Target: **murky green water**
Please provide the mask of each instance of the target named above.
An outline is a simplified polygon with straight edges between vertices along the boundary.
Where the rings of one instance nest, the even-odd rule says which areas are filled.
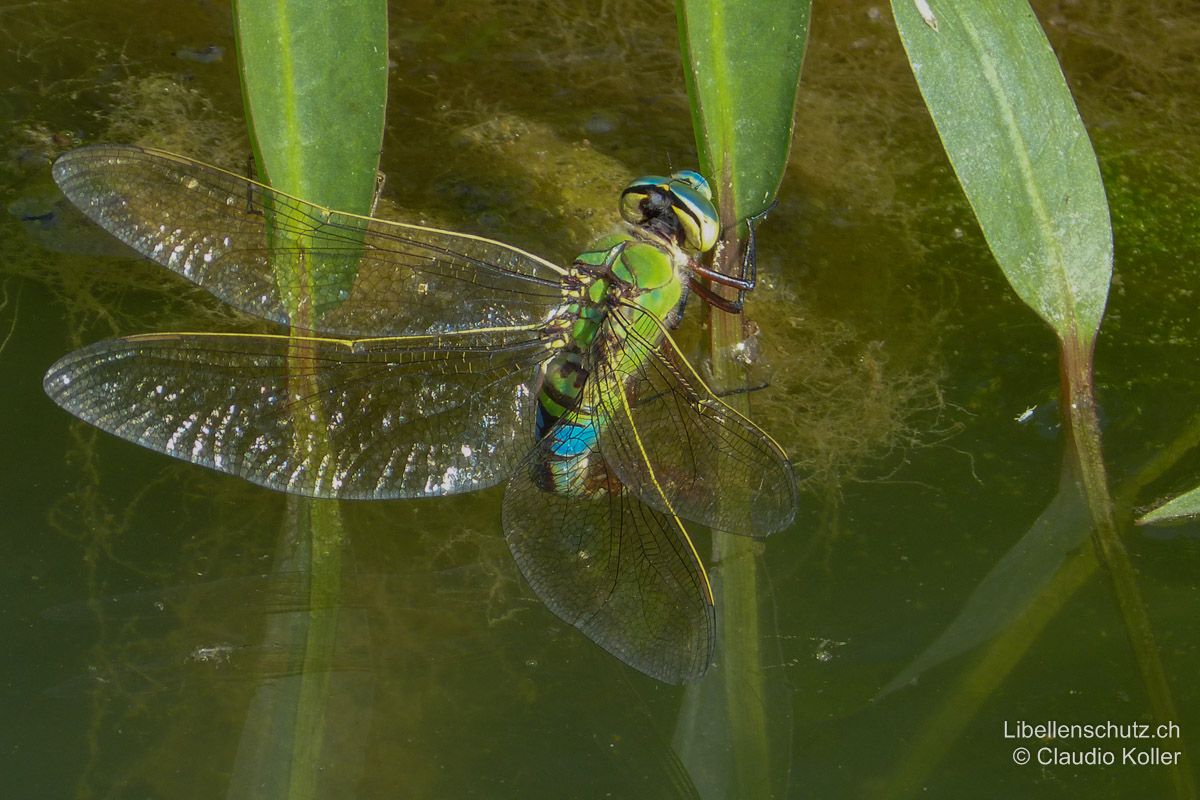
[[[777,209],[760,230],[760,269],[769,283],[751,301],[772,386],[752,396],[753,416],[790,450],[807,481],[801,517],[764,546],[760,670],[744,679],[766,692],[758,736],[746,734],[744,708],[731,714],[628,670],[543,609],[515,573],[500,530],[499,490],[445,500],[345,505],[342,597],[339,607],[311,609],[286,498],[133,447],[72,421],[41,394],[41,373],[70,348],[116,333],[238,325],[231,312],[152,265],[123,256],[57,204],[47,161],[74,141],[139,141],[236,167],[247,154],[226,5],[44,2],[1,7],[0,196],[10,213],[0,219],[0,450],[4,459],[0,619],[8,656],[1,669],[0,796],[148,798],[277,797],[319,797],[692,798],[686,763],[702,796],[721,796],[732,762],[673,750],[671,742],[708,737],[742,757],[762,745],[777,795],[789,797],[1172,797],[1168,767],[1122,765],[1123,748],[1182,750],[1193,777],[1200,748],[1199,526],[1129,531],[1126,538],[1172,688],[1181,738],[1157,741],[1005,738],[1005,724],[1151,722],[1147,696],[1105,576],[1087,567],[1087,540],[1071,542],[1032,614],[1009,626],[1003,588],[1020,597],[1035,573],[1027,564],[980,593],[1000,623],[959,632],[915,684],[878,694],[945,630],[1054,497],[1062,444],[1056,417],[1057,372],[1052,334],[1014,298],[988,254],[939,149],[884,7],[818,2],[790,171]],[[695,163],[669,3],[496,3],[408,3],[393,11],[389,126],[382,155],[389,200],[412,214],[566,260],[615,219],[615,194],[631,176]],[[1118,274],[1096,358],[1107,460],[1115,491],[1139,507],[1198,483],[1196,290],[1200,283],[1196,49],[1200,9],[1179,3],[1036,4],[1095,141],[1113,208]],[[1116,765],[1013,764],[1015,747],[1112,750]],[[331,647],[304,660],[304,630],[335,613],[338,635]],[[222,61],[193,60],[213,43],[226,49]]]

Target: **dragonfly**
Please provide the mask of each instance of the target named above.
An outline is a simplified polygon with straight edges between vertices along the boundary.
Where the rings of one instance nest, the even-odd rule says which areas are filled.
[[[490,238],[326,209],[239,175],[167,152],[129,146],[95,145],[65,153],[52,168],[64,194],[90,218],[124,243],[248,315],[287,327],[279,333],[203,332],[146,333],[97,342],[63,357],[47,371],[43,387],[54,402],[88,423],[144,447],[282,491],[310,497],[377,500],[455,495],[505,483],[501,517],[506,541],[527,583],[549,609],[623,662],[665,683],[699,679],[713,659],[716,633],[713,592],[706,568],[682,520],[759,538],[789,526],[797,509],[797,481],[787,454],[766,432],[719,399],[684,355],[671,334],[691,288],[718,274],[700,263],[721,233],[709,183],[695,171],[634,179],[620,195],[621,227],[563,266]],[[726,283],[743,291],[754,281],[743,272]]]

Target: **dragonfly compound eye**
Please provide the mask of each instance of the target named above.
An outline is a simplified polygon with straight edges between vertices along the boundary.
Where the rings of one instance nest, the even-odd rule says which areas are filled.
[[[630,224],[655,230],[689,250],[703,253],[714,247],[719,233],[719,220],[711,199],[711,190],[703,177],[693,171],[682,171],[669,177],[645,176],[634,181],[621,193],[621,216]]]
[[[672,195],[672,206],[684,235],[684,246],[692,250],[703,253],[711,249],[716,243],[720,230],[719,216],[713,203],[711,190],[707,181],[695,171],[686,170],[673,174],[668,187]]]
[[[623,190],[620,200],[621,215],[625,221],[636,226],[644,226],[663,217],[671,211],[671,198],[668,190],[669,178],[658,176],[644,176],[633,181]]]
[[[704,197],[705,199],[712,200],[712,193],[711,188],[707,180],[700,173],[690,170],[683,170],[672,174],[671,178],[673,183],[680,183],[689,186]]]

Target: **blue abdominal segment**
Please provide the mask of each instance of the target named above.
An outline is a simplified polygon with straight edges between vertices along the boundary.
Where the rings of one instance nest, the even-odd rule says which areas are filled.
[[[551,451],[557,456],[565,458],[574,458],[588,453],[596,444],[597,438],[595,428],[591,425],[584,426],[573,423],[563,422],[551,434]]]

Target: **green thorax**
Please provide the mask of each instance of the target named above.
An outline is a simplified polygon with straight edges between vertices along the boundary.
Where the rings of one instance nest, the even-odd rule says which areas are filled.
[[[575,320],[568,333],[567,346],[547,365],[541,400],[547,423],[553,424],[567,409],[576,407],[587,379],[605,359],[604,369],[611,374],[628,375],[640,367],[647,356],[647,346],[627,346],[630,336],[643,343],[654,346],[662,337],[660,325],[672,317],[684,295],[677,264],[682,257],[672,248],[625,233],[604,237],[576,258],[574,264],[582,281],[581,294],[568,310]]]
[[[575,261],[576,268],[594,274],[596,279],[587,289],[583,306],[627,312],[635,312],[626,304],[633,304],[663,320],[669,319],[682,299],[682,286],[676,264],[681,257],[674,248],[640,239],[625,233],[602,238],[592,248],[578,256]]]

